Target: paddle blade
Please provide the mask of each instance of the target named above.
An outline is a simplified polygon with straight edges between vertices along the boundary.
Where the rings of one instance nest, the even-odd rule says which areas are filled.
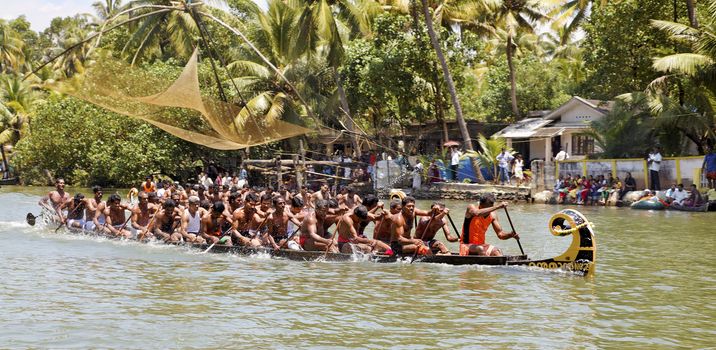
[[[34,226],[36,222],[36,218],[32,213],[28,213],[26,217],[26,221],[30,226]]]

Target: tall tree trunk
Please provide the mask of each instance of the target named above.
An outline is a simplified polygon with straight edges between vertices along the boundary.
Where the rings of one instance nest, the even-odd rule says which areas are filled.
[[[516,121],[520,119],[520,113],[518,107],[516,92],[516,84],[515,73],[513,63],[513,46],[512,37],[508,36],[507,42],[507,46],[506,51],[509,71],[510,87],[511,85],[510,92],[512,111]]]
[[[688,14],[689,20],[691,27],[696,28],[700,27],[699,26],[697,19],[696,13],[695,2],[694,0],[686,0]]]
[[[335,67],[333,67],[333,77],[339,94],[339,98],[341,103],[341,107],[345,113],[342,119],[346,120],[345,121],[345,125],[348,131],[351,132],[350,138],[353,146],[353,157],[357,157],[360,156],[359,144],[358,137],[357,133],[355,132],[355,128],[348,103],[346,94],[342,85],[342,80],[339,73]]]
[[[435,88],[435,100],[436,120],[441,124],[442,128],[442,142],[444,143],[449,140],[449,134],[447,124],[445,117],[444,112],[440,80],[439,80],[437,63],[433,61],[433,84]]]
[[[472,143],[457,95],[456,89],[445,58],[436,34],[433,27],[432,17],[426,0],[421,0],[428,32],[432,45],[440,62],[444,75],[445,80],[455,109],[456,121],[460,130],[465,148],[470,151],[474,151]],[[471,163],[480,181],[484,182],[480,168],[476,158],[471,158]]]

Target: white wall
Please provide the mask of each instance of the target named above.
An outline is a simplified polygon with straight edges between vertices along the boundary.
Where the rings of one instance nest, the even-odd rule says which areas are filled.
[[[569,124],[583,124],[583,123],[601,119],[603,116],[601,113],[587,106],[582,103],[575,101],[573,106],[565,111],[561,116],[561,122]]]

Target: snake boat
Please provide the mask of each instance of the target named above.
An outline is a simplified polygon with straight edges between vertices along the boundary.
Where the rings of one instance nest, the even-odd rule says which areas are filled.
[[[414,259],[414,263],[429,263],[455,265],[523,266],[553,270],[559,270],[585,276],[591,276],[595,273],[596,251],[596,245],[591,224],[583,214],[573,209],[564,209],[551,217],[549,221],[549,230],[554,236],[572,236],[571,244],[564,253],[556,257],[538,260],[530,260],[527,255],[485,256],[462,256],[458,254],[419,256]],[[250,247],[181,243],[166,243],[172,245],[188,247],[206,252],[243,255],[255,255],[262,254],[277,258],[298,261],[350,261],[359,260],[359,255],[339,253],[326,253],[318,251],[304,251],[284,249],[278,250],[261,247]],[[41,218],[43,223],[48,227],[58,227],[60,224],[52,208],[43,205],[41,214],[37,217],[28,213],[27,222],[34,226],[36,218]],[[362,255],[360,259],[380,263],[390,263],[405,259],[412,261],[411,256],[403,256],[372,254]],[[114,239],[118,238],[93,231],[65,227],[64,231],[72,234],[104,237]]]

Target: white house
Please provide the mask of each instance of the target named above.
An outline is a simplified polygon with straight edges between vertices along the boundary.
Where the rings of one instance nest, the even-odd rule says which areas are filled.
[[[601,119],[613,108],[613,101],[588,100],[575,96],[554,111],[548,112],[542,117],[524,119],[505,128],[492,136],[506,138],[508,146],[523,154],[524,158],[529,160],[540,159],[551,161],[561,147],[568,153],[571,159],[581,159],[600,150],[595,144],[593,139],[585,134],[591,122]]]

